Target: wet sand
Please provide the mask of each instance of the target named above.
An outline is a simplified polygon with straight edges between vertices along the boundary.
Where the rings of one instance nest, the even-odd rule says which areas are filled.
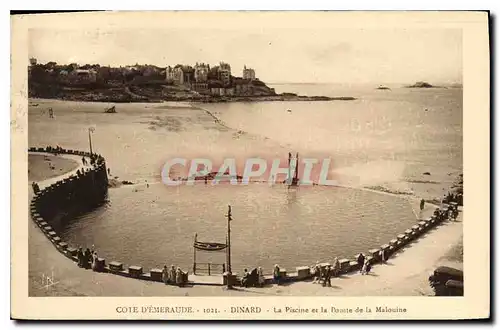
[[[61,175],[73,170],[77,168],[79,164],[74,160],[55,156],[41,155],[31,154],[33,155],[28,155],[28,181],[38,181],[43,180]]]

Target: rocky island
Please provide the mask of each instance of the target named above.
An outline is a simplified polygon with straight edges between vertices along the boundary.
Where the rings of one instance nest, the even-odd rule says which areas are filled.
[[[186,101],[207,103],[222,102],[288,101],[319,101],[342,100],[355,100],[354,97],[301,96],[293,93],[278,93],[256,77],[253,69],[244,66],[241,77],[232,76],[230,64],[222,62],[212,68],[209,64],[198,63],[194,66],[183,65],[169,66],[163,68],[152,65],[139,65],[120,67],[113,67],[87,64],[81,66],[77,64],[61,65],[54,62],[43,64],[38,64],[35,59],[31,59],[28,71],[28,97],[80,101],[103,102],[119,103],[142,102]]]
[[[417,82],[412,85],[406,86],[406,88],[439,88],[438,86],[434,86],[426,82],[420,81],[418,82]]]

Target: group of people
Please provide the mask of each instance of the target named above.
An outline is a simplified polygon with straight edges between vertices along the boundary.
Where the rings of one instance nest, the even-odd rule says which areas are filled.
[[[39,185],[35,182],[32,182],[32,187],[34,194],[38,194],[40,191]]]
[[[81,246],[77,251],[78,266],[82,268],[89,269],[97,270],[97,266],[98,256],[96,250],[95,252],[93,247],[92,249],[86,248],[84,252]]]
[[[362,253],[358,256],[358,260],[357,260],[361,275],[367,275],[371,270],[371,264],[369,260],[365,257],[363,253]],[[382,261],[385,258],[383,252],[382,253]]]
[[[262,268],[258,267],[257,269],[254,269],[249,273],[247,269],[244,269],[243,275],[241,281],[241,285],[245,287],[254,286],[256,286],[263,287],[265,283],[265,280]]]
[[[437,219],[442,221],[445,220],[455,220],[458,216],[458,209],[456,208],[450,208],[447,212],[438,208],[434,211],[434,217],[435,215]]]
[[[181,268],[179,267],[176,268],[173,264],[170,269],[171,270],[168,269],[166,265],[165,265],[162,271],[162,280],[166,285],[170,284],[171,285],[183,286],[187,281],[187,274],[183,272]]]
[[[61,153],[64,149],[62,147],[58,146],[54,147],[50,146],[47,146],[45,150],[46,150],[46,152],[54,154],[56,156]]]
[[[318,261],[315,266],[311,267],[313,269],[314,283],[323,284],[321,285],[331,287],[331,278],[339,275],[340,269],[340,263],[337,257],[334,261],[333,266],[328,264],[322,268]]]

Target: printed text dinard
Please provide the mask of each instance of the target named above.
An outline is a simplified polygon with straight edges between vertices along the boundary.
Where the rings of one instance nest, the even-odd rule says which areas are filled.
[[[232,314],[258,314],[263,313],[286,314],[360,314],[383,313],[406,313],[408,309],[398,306],[379,306],[371,307],[367,306],[349,307],[325,306],[314,307],[312,308],[287,306],[281,307],[274,307],[267,310],[257,306],[233,306],[226,308],[209,307],[200,309],[187,306],[156,306],[150,305],[148,306],[120,306],[116,307],[116,312],[122,314],[190,314],[194,313],[211,314],[229,313]]]

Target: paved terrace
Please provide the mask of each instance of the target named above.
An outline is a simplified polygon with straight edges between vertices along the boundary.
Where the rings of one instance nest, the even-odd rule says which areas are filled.
[[[368,296],[398,295],[403,296],[434,295],[427,281],[428,276],[437,265],[448,265],[460,268],[462,265],[442,259],[454,245],[458,243],[462,235],[462,212],[456,221],[444,223],[429,231],[400,250],[383,265],[375,264],[370,275],[363,275],[353,273],[332,279],[332,287],[326,287],[310,282],[297,282],[278,286],[274,285],[263,288],[237,288],[229,290],[222,286],[214,285],[222,283],[222,276],[189,276],[190,282],[213,285],[195,285],[181,288],[160,283],[129,278],[106,273],[99,273],[79,268],[76,264],[58,252],[33,221],[29,221],[29,296],[221,296],[244,295],[295,295],[308,296],[317,295]],[[75,173],[85,166],[81,166],[63,175],[38,182],[39,186],[43,188]],[[42,280],[43,276],[52,276],[54,284],[47,287]],[[81,157],[72,155],[62,155],[60,156],[75,160],[81,165]],[[432,213],[433,207],[425,209],[424,217]],[[30,200],[34,196],[30,186]]]

